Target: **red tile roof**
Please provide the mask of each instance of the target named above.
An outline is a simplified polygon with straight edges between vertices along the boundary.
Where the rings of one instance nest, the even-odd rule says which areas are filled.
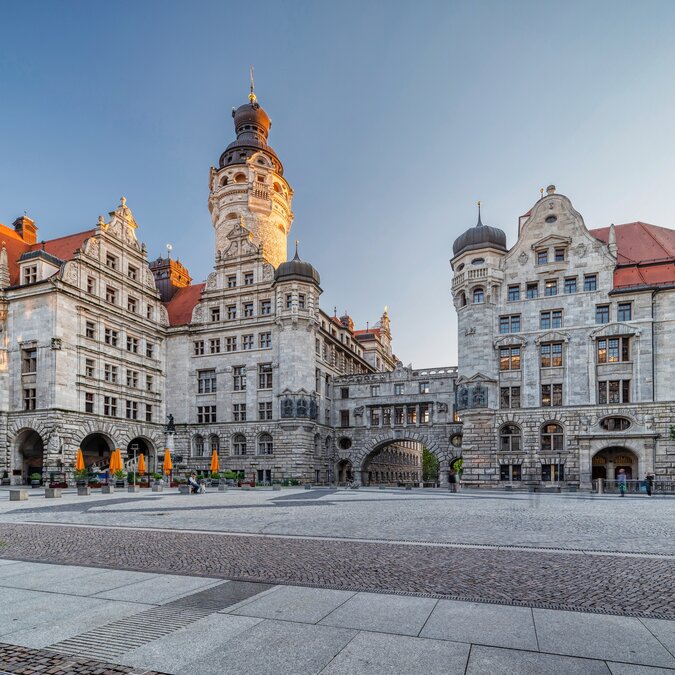
[[[19,270],[17,264],[19,257],[24,253],[30,251],[30,245],[26,244],[21,237],[17,234],[13,228],[0,224],[0,250],[4,242],[7,251],[10,277],[10,285],[17,285],[19,282]]]
[[[614,272],[614,289],[622,288],[646,286],[660,286],[675,283],[675,231],[670,229],[648,224],[639,221],[615,226],[617,248],[617,266]],[[609,236],[609,227],[590,230],[591,234],[606,244]]]
[[[178,290],[174,295],[169,302],[165,303],[169,317],[169,324],[172,326],[189,324],[191,322],[193,309],[200,301],[202,292],[207,284],[202,283],[184,287]]]
[[[356,330],[354,331],[354,335],[356,338],[367,335],[372,334],[378,337],[380,336],[380,328],[371,328],[373,329],[361,330]]]
[[[74,255],[82,246],[87,239],[95,234],[96,229],[91,229],[85,231],[53,239],[44,242],[44,250],[48,253],[57,257],[64,261],[72,259]],[[30,251],[42,250],[42,242],[37,242],[30,247]]]

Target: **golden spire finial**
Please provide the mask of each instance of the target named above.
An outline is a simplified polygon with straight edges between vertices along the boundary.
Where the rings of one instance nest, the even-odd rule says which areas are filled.
[[[543,186],[541,189],[540,187],[540,198],[543,198],[544,190]]]
[[[249,100],[252,104],[256,102],[257,98],[254,91],[254,68],[251,64],[249,68],[250,80],[250,89]]]

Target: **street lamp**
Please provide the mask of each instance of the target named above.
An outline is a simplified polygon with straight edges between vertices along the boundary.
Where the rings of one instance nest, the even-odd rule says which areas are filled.
[[[135,443],[131,445],[134,454],[133,475],[133,484],[135,487],[136,483],[136,479],[137,461],[137,452],[139,448],[139,445]]]

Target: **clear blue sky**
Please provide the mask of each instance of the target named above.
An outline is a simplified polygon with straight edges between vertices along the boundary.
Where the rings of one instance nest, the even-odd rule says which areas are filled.
[[[504,228],[512,246],[518,216],[528,210],[549,182],[570,197],[590,228],[639,219],[668,227],[675,225],[671,200],[675,151],[675,2],[427,2],[265,2],[168,2],[5,2],[0,20],[0,222],[9,224],[26,209],[45,239],[88,228],[126,196],[151,257],[161,254],[169,241],[196,281],[205,279],[213,263],[213,232],[207,206],[208,170],[234,136],[230,109],[246,101],[249,63],[254,63],[258,98],[273,120],[270,142],[282,160],[295,193],[292,239],[301,240],[301,256],[314,264],[322,276],[324,310],[348,310],[358,325],[377,320],[385,303],[389,306],[396,352],[403,362],[423,367],[456,362],[456,323],[450,295],[452,241],[476,220],[475,201],[483,200],[483,222]]]

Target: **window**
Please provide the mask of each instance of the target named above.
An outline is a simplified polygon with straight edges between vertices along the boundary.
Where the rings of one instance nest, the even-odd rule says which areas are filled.
[[[227,319],[229,320],[233,320],[237,318],[237,310],[236,305],[229,305],[227,308]]]
[[[272,437],[268,434],[260,434],[258,441],[258,455],[273,455],[273,442]]]
[[[127,336],[126,347],[127,351],[134,353],[138,353],[139,345],[139,339],[135,337],[131,336]]]
[[[153,376],[151,375],[146,375],[146,389],[149,393],[153,391]]]
[[[242,335],[242,350],[252,350],[254,346],[254,338],[253,334]]]
[[[150,342],[146,341],[146,357],[150,358],[154,358],[154,344]]]
[[[303,294],[299,294],[298,297],[298,305],[299,309],[304,309],[305,307],[305,295]]]
[[[340,413],[340,426],[343,427],[349,427],[350,417],[350,415],[349,410],[341,410]]]
[[[608,431],[623,431],[627,429],[632,425],[629,419],[621,417],[608,417],[600,420],[600,427]]]
[[[85,413],[94,413],[94,394],[90,392],[85,392]]]
[[[104,381],[112,383],[118,383],[118,366],[109,364],[104,364]]]
[[[554,384],[545,384],[541,385],[541,403],[542,407],[557,407],[562,406],[562,383],[556,383]]]
[[[117,330],[109,328],[105,328],[104,333],[104,343],[116,347],[118,343],[119,334]]]
[[[612,363],[630,361],[630,337],[623,337],[621,338],[598,338],[597,345],[598,363]]]
[[[500,387],[500,408],[521,408],[520,397],[520,387]]]
[[[153,420],[153,406],[150,404],[145,404],[145,421],[148,422],[152,422]]]
[[[548,250],[541,250],[536,252],[537,260],[537,265],[541,265],[549,263],[548,262]]]
[[[194,354],[195,356],[204,354],[204,340],[198,340],[194,342]]]
[[[629,303],[618,303],[617,308],[617,321],[630,321],[632,317],[632,303],[628,302]]]
[[[85,337],[91,339],[95,339],[96,331],[95,327],[95,323],[90,321],[85,321]]]
[[[286,309],[291,309],[292,307],[292,294],[288,293],[290,294],[286,294]]]
[[[197,422],[203,424],[216,423],[216,405],[208,405],[206,406],[197,406]]]
[[[106,261],[105,263],[107,267],[111,269],[116,270],[118,269],[118,258],[112,254],[107,252],[106,257]]]
[[[602,381],[598,383],[598,403],[603,404],[630,403],[630,380],[611,380],[609,381]]]
[[[244,303],[243,308],[244,317],[249,318],[254,316],[254,307],[253,302],[246,302],[248,303]]]
[[[540,313],[540,329],[547,330],[553,328],[558,328],[562,327],[562,310],[551,310],[549,311],[544,311]]]
[[[212,354],[216,354],[220,353],[221,345],[220,338],[213,338],[209,340],[209,352]]]
[[[609,323],[609,305],[598,305],[596,307],[595,320],[596,324],[602,324]]]
[[[561,247],[556,247],[554,250],[554,261],[557,262],[561,262],[565,261],[566,256],[565,255],[566,251],[565,248]]]
[[[404,384],[402,383],[396,383],[394,386],[394,394],[398,396],[399,395],[403,395],[404,393]]]
[[[520,300],[520,285],[508,285],[507,297],[508,301],[516,301]]]
[[[538,297],[538,282],[531,282],[526,285],[526,295],[528,299],[533,299]]]
[[[390,426],[391,424],[391,408],[387,407],[386,407],[382,409],[382,417],[383,425]]]
[[[521,315],[511,315],[507,316],[501,316],[499,320],[499,330],[500,334],[519,332],[521,329]]]
[[[394,412],[394,424],[397,425],[402,425],[404,422],[404,408],[402,407],[395,407]]]
[[[233,421],[238,422],[242,422],[246,421],[246,403],[237,403],[233,405]]]
[[[430,420],[430,413],[429,404],[425,403],[424,404],[420,404],[419,409],[419,422],[422,424],[428,424]]]
[[[260,348],[271,348],[271,332],[265,332],[259,334],[259,344]]]
[[[197,457],[203,457],[205,453],[204,448],[204,438],[200,435],[196,435],[193,439],[193,444],[192,442],[193,450],[193,455]]]
[[[507,424],[502,427],[500,431],[500,450],[504,452],[520,452],[521,450],[522,434],[519,426],[511,424]]]
[[[151,305],[147,305],[146,308],[146,317],[147,319],[152,321],[154,318],[154,309]]]
[[[370,422],[371,426],[380,426],[380,408],[371,408],[370,411]]]
[[[88,377],[93,378],[95,373],[95,363],[93,359],[85,359],[85,376]]]
[[[244,285],[246,286],[253,285],[254,281],[254,277],[253,272],[248,272],[244,273]]]
[[[541,465],[541,480],[545,482],[556,482],[560,480],[564,480],[564,465],[561,463],[547,463]]]
[[[563,366],[562,347],[562,343],[542,343],[540,347],[541,363],[541,368],[558,367]]]
[[[484,290],[481,288],[476,288],[473,292],[473,303],[476,304],[480,304],[484,303]]]
[[[237,284],[237,279],[236,275],[229,275],[231,276],[227,276],[227,288],[236,288]]]
[[[214,452],[218,453],[220,452],[220,448],[219,437],[216,435],[211,435],[209,439],[210,449],[210,453],[212,454]]]
[[[128,387],[134,388],[138,388],[138,381],[139,375],[138,371],[127,369],[126,374],[126,383]]]
[[[416,424],[417,422],[417,410],[416,406],[412,406],[414,407],[408,407],[407,410],[407,424]]]
[[[597,291],[597,274],[590,274],[588,275],[584,275],[584,291]]]
[[[247,453],[246,440],[244,434],[236,434],[233,439],[233,447],[234,455],[246,455]]]
[[[521,352],[521,347],[503,347],[499,349],[499,354],[500,364],[499,362],[500,371],[520,370]]]
[[[117,290],[110,286],[106,286],[106,301],[112,304],[117,304]]]
[[[272,420],[272,402],[258,402],[258,420],[263,421]]]
[[[117,416],[117,399],[114,397],[104,396],[103,414],[106,416],[115,417]]]
[[[570,278],[565,278],[564,283],[564,293],[567,294],[576,293],[577,289],[577,277],[568,277]]]
[[[430,383],[427,381],[423,382],[419,382],[419,393],[422,394],[428,394],[430,391]]]
[[[556,279],[552,280],[545,280],[545,297],[554,296],[558,294],[558,283]]]
[[[133,280],[137,280],[138,278],[138,269],[132,265],[128,265],[127,270],[127,277]]]
[[[216,322],[220,321],[220,308],[218,307],[212,307],[210,311],[211,321],[212,322]]]
[[[217,391],[216,381],[216,372],[214,368],[209,370],[202,370],[198,371],[198,393],[201,394],[213,393]]]
[[[226,352],[233,352],[237,350],[237,337],[235,336],[225,337],[225,342]]]
[[[23,284],[32,284],[36,283],[37,279],[37,265],[30,265],[32,266],[27,266],[23,268]]]
[[[136,401],[132,401],[126,400],[126,418],[134,420],[138,419],[138,404]]]
[[[259,364],[258,369],[258,389],[272,389],[272,364]]]
[[[96,292],[96,280],[92,277],[87,277],[87,292],[90,294],[95,294]]]
[[[24,410],[27,411],[31,411],[36,409],[36,388],[27,388],[23,390]]]
[[[22,374],[32,374],[37,372],[37,348],[27,348],[22,350]]]
[[[380,385],[371,385],[371,396],[379,396],[380,392]]]
[[[513,481],[522,481],[522,470],[520,464],[500,464],[500,480],[512,482]]]
[[[234,391],[246,391],[246,366],[235,366],[233,369],[233,387]]]
[[[267,299],[260,301],[260,314],[263,315],[270,315],[271,313],[271,300]]]
[[[542,428],[540,437],[541,443],[541,452],[562,452],[563,448],[563,429],[559,424],[553,423],[548,423]]]

